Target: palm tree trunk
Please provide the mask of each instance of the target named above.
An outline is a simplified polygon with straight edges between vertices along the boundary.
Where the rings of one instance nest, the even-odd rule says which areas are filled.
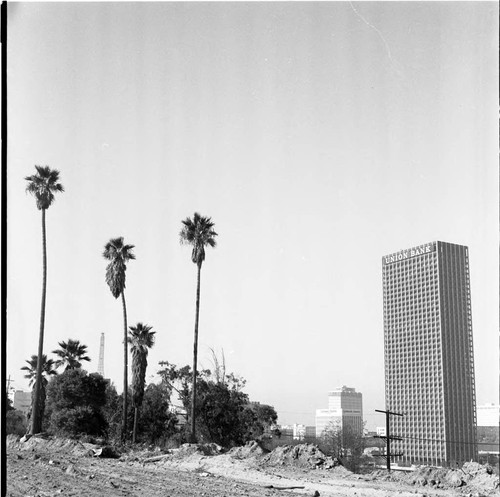
[[[42,295],[41,304],[40,325],[38,351],[37,367],[36,374],[34,399],[32,409],[32,414],[31,435],[41,432],[42,428],[42,417],[43,413],[40,412],[41,403],[41,394],[42,372],[43,364],[42,364],[43,348],[45,312],[46,296],[47,272],[46,234],[45,209],[42,209],[42,236],[43,258],[43,272]]]
[[[126,437],[127,425],[127,411],[128,383],[127,379],[128,365],[128,353],[127,330],[127,317],[126,304],[125,300],[124,291],[122,291],[122,305],[123,309],[124,329],[124,368],[123,372],[124,376],[123,383],[124,381],[123,390],[123,402],[122,425],[122,430],[121,437],[123,443]]]
[[[133,436],[133,442],[135,445],[136,441],[137,424],[138,418],[138,407],[135,407],[134,419]]]
[[[191,442],[196,443],[195,422],[196,384],[197,368],[198,337],[199,310],[200,296],[200,287],[201,267],[201,263],[198,264],[197,279],[196,308],[195,326],[194,335],[193,360],[193,372],[192,381],[193,385],[192,390],[191,415]]]

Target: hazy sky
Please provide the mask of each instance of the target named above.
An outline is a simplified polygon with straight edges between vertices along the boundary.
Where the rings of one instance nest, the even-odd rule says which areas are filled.
[[[41,216],[32,197],[25,194],[25,179],[38,163],[60,170],[65,190],[47,212],[48,276],[45,352],[54,350],[58,341],[74,338],[88,345],[92,360],[87,369],[96,372],[101,332],[105,332],[105,374],[122,390],[122,310],[105,283],[104,243],[118,235],[134,246],[137,259],[128,265],[126,294],[130,325],[143,321],[157,330],[157,341],[149,356],[148,379],[156,381],[159,360],[191,365],[197,267],[190,261],[190,249],[179,244],[180,221],[197,211],[214,219],[219,247],[209,250],[202,269],[199,356],[200,366],[211,368],[211,348],[225,353],[227,369],[245,377],[250,398],[276,406],[281,423],[314,423],[315,408],[326,408],[328,391],[344,384],[362,392],[368,428],[384,424],[375,410],[385,406],[381,257],[386,254],[437,239],[469,246],[477,397],[477,403],[498,402],[498,4],[493,2],[206,3],[8,3],[8,369],[16,388],[29,389],[19,367],[37,350],[41,291]]]

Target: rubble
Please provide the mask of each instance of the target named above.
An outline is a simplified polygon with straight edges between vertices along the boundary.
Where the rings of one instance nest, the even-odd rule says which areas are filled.
[[[258,442],[254,441],[250,441],[245,445],[241,447],[236,447],[231,449],[228,454],[237,459],[244,459],[262,456],[267,452],[260,446]]]
[[[384,470],[379,470],[371,473],[370,480],[387,481],[397,481],[420,487],[426,486],[435,488],[452,489],[463,489],[464,492],[483,496],[495,493],[499,487],[499,480],[498,476],[494,475],[491,467],[474,462],[467,462],[461,468],[453,469],[426,466],[418,467],[413,472],[405,472],[395,471],[388,473]]]
[[[287,445],[278,447],[261,459],[261,464],[272,466],[293,466],[310,469],[330,469],[341,465],[340,460],[325,455],[316,445],[310,444],[301,444],[293,446]]]

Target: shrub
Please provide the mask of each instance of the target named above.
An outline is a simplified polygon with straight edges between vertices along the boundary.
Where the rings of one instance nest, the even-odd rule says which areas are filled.
[[[107,424],[101,411],[89,406],[78,406],[73,408],[64,408],[52,413],[50,420],[52,429],[59,434],[75,437],[77,436],[88,435],[100,436],[104,434],[107,427]]]
[[[74,436],[85,434],[92,435],[103,435],[108,427],[103,411],[106,404],[106,392],[108,381],[95,373],[89,375],[82,369],[68,370],[57,376],[49,383],[47,390],[47,413],[49,420],[49,428],[53,433]]]
[[[160,445],[165,445],[170,437],[176,433],[176,428],[177,420],[175,415],[171,413],[169,409],[170,402],[170,394],[165,385],[149,384],[145,389],[143,401],[140,411],[139,420],[137,430],[137,441]],[[119,442],[121,429],[122,405],[122,394],[118,395],[113,387],[107,392],[108,402],[105,408],[105,415],[109,425],[108,432],[108,437]],[[132,403],[129,403],[127,410],[127,426],[133,427],[134,411]]]
[[[232,373],[227,374],[224,367],[216,366],[216,371],[204,370],[197,372],[196,427],[196,434],[199,442],[213,442],[225,447],[243,445],[250,440],[262,438],[265,432],[272,430],[276,426],[277,414],[273,407],[255,402],[251,402],[247,394],[242,391],[246,381]],[[175,391],[183,405],[184,411],[190,414],[191,408],[192,377],[190,366],[179,367],[164,361],[159,364],[164,367],[159,373],[168,395]],[[189,421],[181,432],[181,436],[189,437],[190,425]]]
[[[13,434],[23,436],[27,431],[28,427],[26,418],[23,413],[15,409],[9,409],[6,414],[6,435]]]

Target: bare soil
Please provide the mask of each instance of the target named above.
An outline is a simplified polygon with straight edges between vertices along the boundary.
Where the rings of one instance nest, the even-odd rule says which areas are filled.
[[[367,475],[354,475],[312,446],[281,447],[266,455],[258,445],[252,444],[223,453],[215,444],[204,446],[186,445],[167,453],[156,450],[132,450],[112,458],[113,450],[70,440],[36,437],[23,442],[10,435],[7,440],[7,497],[89,496],[187,497],[196,496],[205,497],[272,496],[387,497],[395,495],[399,497],[431,497],[454,496],[483,497],[498,492],[498,478],[479,465],[472,466],[466,471],[461,470],[461,485],[450,471],[425,469],[409,475],[387,474],[384,470]]]

